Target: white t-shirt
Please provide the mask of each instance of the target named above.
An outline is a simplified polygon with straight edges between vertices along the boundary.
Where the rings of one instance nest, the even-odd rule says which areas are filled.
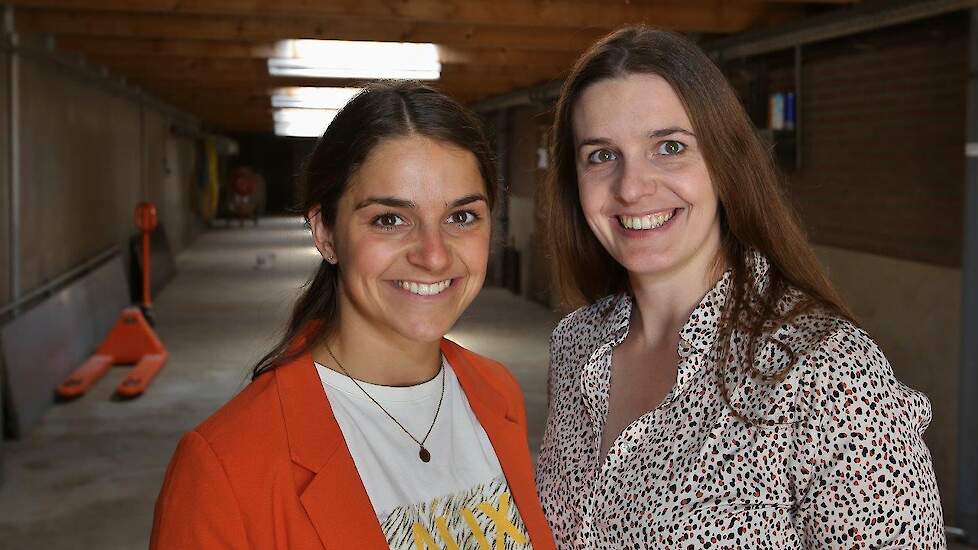
[[[531,548],[528,536],[493,448],[483,428],[473,412],[453,370],[443,358],[445,388],[442,406],[425,446],[432,458],[426,463],[419,458],[419,446],[345,375],[316,364],[326,394],[391,549],[460,548],[495,548],[500,535],[506,548]],[[442,373],[431,380],[411,387],[382,386],[360,382],[361,386],[418,440],[423,438],[434,418],[442,387]]]

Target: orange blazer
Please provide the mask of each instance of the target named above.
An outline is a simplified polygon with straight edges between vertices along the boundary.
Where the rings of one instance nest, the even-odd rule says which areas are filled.
[[[309,353],[258,378],[217,412],[181,439],[169,466],[156,505],[150,549],[388,549],[387,542],[328,401]],[[536,492],[526,434],[526,420],[522,394],[513,376],[501,365],[469,351],[445,339],[440,348],[454,370],[471,407],[490,439],[535,550],[554,549],[554,543]]]

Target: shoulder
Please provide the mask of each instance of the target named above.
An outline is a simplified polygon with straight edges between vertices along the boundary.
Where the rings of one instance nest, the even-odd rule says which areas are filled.
[[[799,316],[777,329],[761,346],[754,362],[757,371],[764,376],[772,376],[779,381],[772,390],[779,394],[782,403],[790,403],[794,412],[824,417],[850,413],[900,416],[923,429],[931,420],[930,404],[923,394],[904,385],[896,377],[890,364],[880,348],[867,332],[845,318],[817,309]]]
[[[779,352],[788,355],[796,374],[816,385],[821,385],[860,381],[864,384],[874,381],[887,383],[895,382],[893,371],[883,352],[867,332],[846,319],[820,310],[816,310],[797,317],[774,332],[765,345],[765,350],[769,357]]]
[[[196,427],[192,433],[208,445],[217,457],[249,456],[259,447],[268,451],[277,439],[284,441],[284,423],[280,395],[278,389],[276,371],[271,371],[251,382],[234,397]]]
[[[763,375],[773,375],[780,371],[797,369],[812,357],[823,353],[831,340],[852,338],[862,331],[856,327],[851,322],[821,308],[816,308],[794,316],[777,326],[770,329],[760,340],[757,354],[754,359],[755,366]]]
[[[806,368],[811,371],[809,376],[812,381],[813,395],[822,398],[821,409],[830,411],[861,410],[863,405],[883,416],[900,417],[923,429],[931,420],[931,410],[929,402],[923,393],[912,389],[900,382],[882,351],[868,333],[845,321],[806,356]]]
[[[615,323],[622,316],[627,323],[627,312],[621,310],[630,310],[630,303],[624,295],[609,295],[593,303],[579,308],[561,319],[552,333],[551,342],[551,353],[566,352],[575,348],[580,349],[588,348],[604,336],[610,323]]]
[[[621,295],[610,295],[602,298],[593,303],[581,307],[562,318],[558,324],[554,331],[554,335],[579,332],[583,330],[587,330],[595,327],[609,316],[615,309],[622,297]]]
[[[272,472],[280,472],[291,464],[289,449],[275,375],[273,370],[252,382],[237,395],[194,429],[182,436],[169,463],[156,509],[168,509],[167,515],[173,517],[173,510],[183,509],[189,501],[203,509],[219,508],[220,512],[207,512],[212,515],[219,513],[236,514],[240,507],[267,500],[267,491],[283,477]],[[195,521],[180,519],[177,530],[190,528]],[[174,517],[183,517],[181,512]]]
[[[291,464],[273,371],[252,382],[216,412],[181,438],[168,466],[156,506],[152,548],[212,547],[218,539],[230,547],[246,548],[253,525],[246,529],[244,517],[255,517],[256,510],[263,513],[278,487],[286,480],[291,488],[294,478],[287,475]]]
[[[578,367],[585,362],[596,349],[605,343],[607,339],[627,326],[632,302],[623,294],[607,296],[574,311],[560,320],[552,334],[550,344],[549,392],[561,387],[561,381],[571,381]]]
[[[903,416],[909,423],[924,428],[930,421],[930,406],[926,397],[899,382],[881,349],[868,333],[835,313],[816,307],[808,310],[773,328],[759,340],[751,365],[751,376],[729,373],[740,382],[728,378],[728,384],[744,384],[736,394],[734,406],[758,418],[776,422],[791,422],[814,417],[829,418],[835,415],[852,413]],[[744,347],[748,343],[745,336],[737,346]]]

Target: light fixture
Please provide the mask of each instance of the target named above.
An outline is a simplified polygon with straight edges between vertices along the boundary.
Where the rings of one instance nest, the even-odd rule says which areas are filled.
[[[323,133],[339,109],[363,89],[360,88],[300,87],[274,89],[271,99],[276,135],[300,137],[318,137]]]
[[[409,43],[302,39],[280,41],[276,46],[276,57],[268,59],[268,71],[271,76],[318,78],[438,80],[441,68],[436,45],[428,43]]]
[[[273,115],[275,134],[280,136],[299,137],[320,137],[324,132],[339,110],[337,109],[282,108],[274,110]]]
[[[343,107],[347,102],[360,92],[363,88],[313,87],[290,87],[275,89],[271,95],[272,108],[337,109]]]

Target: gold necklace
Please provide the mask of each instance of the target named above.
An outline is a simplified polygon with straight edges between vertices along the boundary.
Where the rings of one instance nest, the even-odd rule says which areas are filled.
[[[425,448],[424,444],[432,431],[437,420],[444,397],[445,383],[445,370],[443,365],[441,368],[441,393],[434,417],[425,436],[420,441],[416,438],[392,415],[372,396],[349,373],[341,364],[327,344],[326,346],[327,352],[343,373],[406,434],[419,445],[419,458],[422,462],[427,463],[431,460],[431,453]]]

